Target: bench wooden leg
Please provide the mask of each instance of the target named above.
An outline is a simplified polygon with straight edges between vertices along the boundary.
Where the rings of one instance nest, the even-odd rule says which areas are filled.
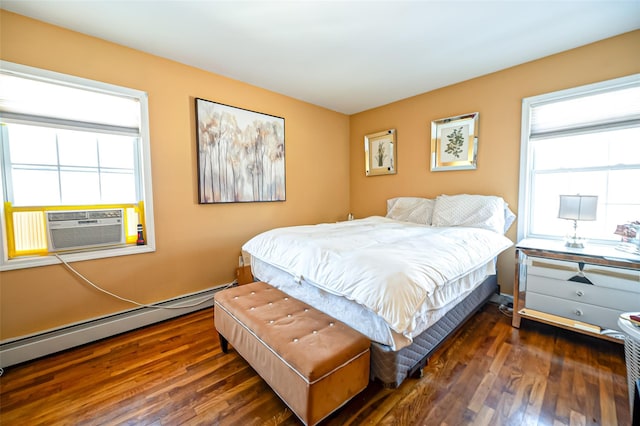
[[[220,341],[221,348],[223,353],[228,353],[228,340],[223,336],[219,333],[218,333]]]

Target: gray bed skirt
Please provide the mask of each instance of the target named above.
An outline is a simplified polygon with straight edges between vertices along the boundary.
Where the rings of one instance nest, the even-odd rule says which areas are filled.
[[[479,310],[491,297],[497,290],[497,283],[496,274],[488,277],[465,298],[433,325],[415,338],[412,344],[397,351],[393,351],[388,346],[373,342],[371,346],[371,366],[370,370],[371,380],[377,380],[387,387],[397,387],[408,377],[421,372],[431,354],[444,342],[446,338],[458,329],[469,318]]]

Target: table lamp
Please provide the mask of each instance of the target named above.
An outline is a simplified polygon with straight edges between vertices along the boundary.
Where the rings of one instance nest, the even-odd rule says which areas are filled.
[[[566,241],[565,246],[575,248],[584,248],[584,239],[577,236],[577,221],[591,221],[596,220],[597,203],[598,197],[594,195],[577,195],[560,195],[560,201],[558,218],[574,221],[573,228],[573,236]]]

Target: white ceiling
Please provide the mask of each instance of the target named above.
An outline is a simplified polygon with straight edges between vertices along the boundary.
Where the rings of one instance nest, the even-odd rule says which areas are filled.
[[[355,113],[640,28],[640,0],[612,1],[587,0],[543,1],[519,0],[477,1],[270,1],[156,0],[134,1],[63,1],[1,0],[0,5],[4,9],[206,70],[346,114]]]

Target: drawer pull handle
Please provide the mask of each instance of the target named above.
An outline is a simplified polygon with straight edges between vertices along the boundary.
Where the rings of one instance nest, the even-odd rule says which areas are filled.
[[[582,310],[578,309],[575,310],[575,315],[578,316],[582,316],[583,314]]]
[[[577,289],[576,294],[578,297],[582,297],[584,294],[585,293],[581,290],[578,290]]]

